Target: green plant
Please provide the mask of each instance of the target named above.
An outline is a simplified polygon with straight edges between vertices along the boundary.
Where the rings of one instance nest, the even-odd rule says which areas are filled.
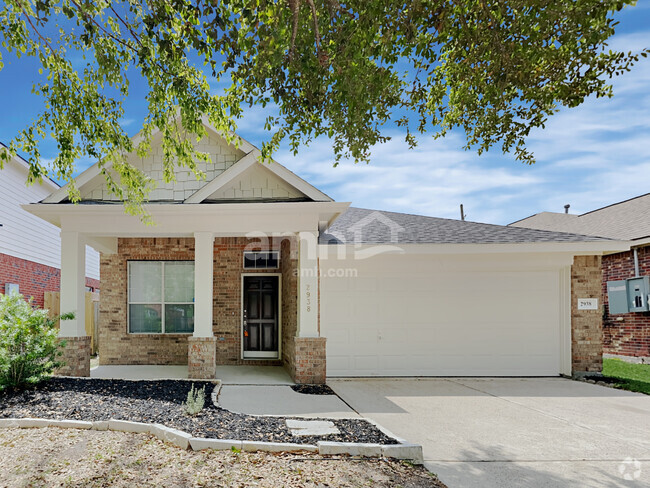
[[[199,413],[203,408],[205,403],[205,386],[199,390],[195,390],[193,383],[188,394],[186,403],[184,404],[186,413],[189,415],[195,415]]]
[[[38,383],[45,378],[50,376],[55,369],[64,364],[56,359],[62,355],[60,348],[66,344],[58,342],[56,324],[57,319],[66,320],[74,318],[74,314],[65,314],[59,317],[49,318],[46,310],[34,308],[31,299],[27,303],[21,294],[0,295],[0,390],[10,387],[19,388]]]

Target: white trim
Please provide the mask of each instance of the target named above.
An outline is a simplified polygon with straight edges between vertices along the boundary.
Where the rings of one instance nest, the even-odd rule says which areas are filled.
[[[572,372],[572,343],[571,312],[571,304],[572,300],[571,291],[571,266],[564,266],[559,273],[559,290],[560,294],[559,319],[559,371],[561,375],[571,376]]]
[[[316,201],[333,202],[331,198],[274,160],[267,162],[260,162],[261,153],[258,149],[254,149],[239,160],[233,165],[189,197],[183,202],[189,204],[195,204],[200,203],[217,191],[223,188],[232,182],[247,170],[252,167],[257,163],[312,200]]]
[[[240,357],[244,360],[261,360],[266,359],[281,360],[282,356],[282,273],[257,273],[251,272],[249,273],[241,273],[240,286]],[[277,306],[278,314],[278,338],[278,349],[277,353],[273,352],[261,352],[254,357],[246,357],[244,350],[243,312],[244,302],[244,278],[248,276],[274,276],[278,278],[278,302]]]
[[[489,243],[466,244],[460,243],[438,244],[431,243],[411,244],[395,244],[391,243],[379,244],[365,244],[361,245],[349,244],[319,244],[321,258],[340,252],[340,248],[344,248],[351,256],[355,254],[364,255],[363,251],[373,251],[379,248],[391,248],[393,253],[406,254],[487,254],[510,253],[528,253],[551,252],[584,255],[600,255],[607,252],[620,252],[629,250],[629,241],[622,241],[608,240],[604,241],[552,242],[538,242],[504,243],[499,244]]]
[[[213,232],[218,235],[242,236],[252,232],[277,233],[295,232],[310,229],[317,230],[319,221],[329,219],[345,211],[349,207],[349,202],[269,202],[265,203],[232,203],[189,205],[175,204],[148,204],[143,207],[151,216],[156,225],[151,226],[144,225],[139,217],[125,214],[123,205],[112,205],[36,204],[22,205],[23,209],[65,230],[76,230],[83,234],[93,236],[131,237],[159,236],[164,237],[193,237],[195,232],[204,231]]]
[[[231,166],[182,202],[188,204],[196,204],[200,203],[212,194],[234,180],[257,162],[257,158],[261,153],[256,150],[248,153]]]
[[[268,165],[264,167],[269,169],[279,177],[298,190],[303,193],[314,201],[333,202],[333,199],[310,184],[280,164],[273,160],[269,163],[259,163]]]

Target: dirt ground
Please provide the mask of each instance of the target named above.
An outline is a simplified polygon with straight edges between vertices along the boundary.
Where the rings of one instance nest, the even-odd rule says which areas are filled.
[[[116,432],[50,428],[38,429],[0,429],[0,487],[238,487],[333,487],[396,487],[410,488],[421,487],[444,488],[446,487],[424,468],[397,461],[377,460],[365,460],[343,457],[325,457],[310,453],[252,453],[208,450],[197,452],[183,450],[148,435]]]

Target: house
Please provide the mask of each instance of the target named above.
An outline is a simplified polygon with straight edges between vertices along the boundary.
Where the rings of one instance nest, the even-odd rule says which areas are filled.
[[[650,213],[650,194],[646,194],[579,215],[564,213],[543,212],[510,224],[511,226],[567,232],[593,236],[599,236],[631,242],[631,249],[622,252],[606,253],[602,258],[602,281],[604,340],[604,351],[607,355],[646,362],[650,361],[650,312],[647,305],[647,292],[643,298],[645,311],[628,311],[628,307],[620,313],[610,307],[607,283],[631,279],[637,277],[650,276],[650,221],[646,218]]]
[[[41,200],[59,189],[59,185],[50,179],[45,179],[32,185],[26,186],[29,164],[20,157],[15,157],[5,163],[0,172],[0,293],[7,293],[13,290],[33,299],[36,306],[43,307],[45,291],[59,291],[61,250],[60,229],[24,210],[21,205]],[[99,290],[99,254],[91,248],[87,248],[85,285],[89,291]],[[0,144],[0,150],[6,146]]]
[[[577,298],[599,299],[601,253],[629,249],[626,243],[609,239],[352,208],[348,202],[337,202],[276,162],[259,163],[259,150],[244,140],[231,145],[205,121],[208,134],[196,146],[211,156],[212,164],[199,164],[207,178],[200,180],[181,167],[170,184],[162,181],[160,135],[155,136],[151,155],[143,159],[131,154],[130,161],[158,184],[145,207],[157,225],[145,226],[138,217],[125,214],[122,206],[108,191],[96,165],[75,180],[82,199],[78,205],[69,203],[65,186],[24,209],[60,228],[63,242],[61,289],[62,310],[79,310],[77,318],[62,325],[61,335],[66,337],[67,374],[88,375],[79,283],[83,282],[83,246],[89,244],[101,252],[102,287],[99,326],[99,364],[188,364],[190,378],[215,377],[215,365],[284,365],[297,383],[321,383],[329,376],[457,376],[558,376],[600,370],[602,359],[602,321],[598,309],[577,309]]]

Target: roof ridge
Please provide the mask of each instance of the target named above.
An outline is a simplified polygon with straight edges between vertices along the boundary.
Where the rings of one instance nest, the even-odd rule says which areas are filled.
[[[611,207],[632,201],[633,200],[648,196],[650,196],[650,192],[648,193],[629,198],[625,200],[608,205],[604,206],[600,208],[589,211],[579,215],[579,217],[580,217],[593,213],[603,210],[607,208]]]

